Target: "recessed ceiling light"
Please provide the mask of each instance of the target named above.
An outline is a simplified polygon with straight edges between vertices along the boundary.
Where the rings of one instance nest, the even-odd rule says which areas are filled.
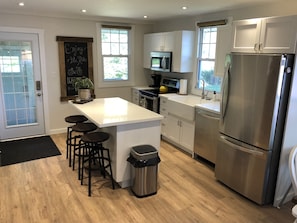
[[[24,2],[19,2],[18,5],[20,6],[24,6]]]
[[[88,11],[86,9],[82,9],[81,12],[86,13]]]
[[[183,10],[187,10],[187,6],[183,6],[182,8]]]
[[[144,19],[147,19],[149,17],[145,15],[144,17],[143,15]]]

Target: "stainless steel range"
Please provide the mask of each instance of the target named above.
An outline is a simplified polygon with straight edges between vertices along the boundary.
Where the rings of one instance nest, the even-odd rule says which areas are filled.
[[[180,83],[178,79],[167,78],[163,77],[161,81],[160,86],[164,86],[165,90],[166,89],[164,92],[160,92],[160,87],[154,87],[150,89],[148,89],[140,90],[140,100],[139,105],[157,113],[159,113],[159,103],[160,99],[159,98],[159,94],[172,93],[177,93],[179,90],[179,85]]]

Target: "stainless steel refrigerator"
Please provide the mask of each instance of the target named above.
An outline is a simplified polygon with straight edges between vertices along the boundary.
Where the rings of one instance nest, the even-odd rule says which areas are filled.
[[[230,58],[224,77],[222,88],[221,113],[220,124],[220,135],[217,150],[217,156],[215,170],[215,175],[217,179],[232,189],[259,204],[268,204],[273,201],[284,128],[289,97],[294,59],[294,55],[264,54],[234,54],[229,54]]]

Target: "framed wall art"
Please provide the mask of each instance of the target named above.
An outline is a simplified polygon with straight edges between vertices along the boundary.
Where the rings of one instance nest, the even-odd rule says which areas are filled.
[[[73,79],[79,77],[87,77],[94,82],[93,75],[93,61],[92,48],[93,38],[73,37],[57,36],[56,41],[58,42],[59,60],[60,80],[61,94],[60,101],[66,101],[71,100],[75,98],[77,94],[77,92],[72,84]]]

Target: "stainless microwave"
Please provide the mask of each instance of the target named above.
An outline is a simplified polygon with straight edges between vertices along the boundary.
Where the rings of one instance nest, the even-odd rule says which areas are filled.
[[[158,71],[167,72],[171,72],[172,56],[172,52],[163,52],[155,51],[150,53],[151,63],[151,70]]]

